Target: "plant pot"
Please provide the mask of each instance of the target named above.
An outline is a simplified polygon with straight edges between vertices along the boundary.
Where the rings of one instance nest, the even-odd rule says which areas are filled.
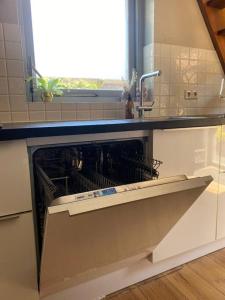
[[[53,93],[49,92],[43,92],[41,96],[43,102],[52,102],[53,100]]]

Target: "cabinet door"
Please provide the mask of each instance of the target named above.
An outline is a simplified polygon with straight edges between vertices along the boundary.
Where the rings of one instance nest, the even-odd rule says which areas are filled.
[[[0,250],[0,298],[6,300],[35,300],[39,299],[37,287],[35,247],[32,216],[32,212],[23,214],[0,217],[0,239],[1,243]]]
[[[26,211],[30,211],[32,207],[30,183],[29,164],[26,143],[24,140],[14,141],[0,142],[0,192],[0,216],[2,216]]]
[[[215,240],[216,236],[217,203],[219,170],[220,148],[220,125],[219,127],[195,128],[170,130],[154,131],[154,158],[161,160],[164,163],[159,167],[160,178],[173,175],[184,174],[190,176],[195,176],[210,175],[215,179],[197,200],[193,205],[179,221],[162,241],[155,250],[153,254],[153,261],[159,261],[198,247],[211,242]]]
[[[221,148],[220,167],[219,184],[218,197],[218,209],[217,228],[217,239],[225,238],[225,126],[222,126],[221,135]]]

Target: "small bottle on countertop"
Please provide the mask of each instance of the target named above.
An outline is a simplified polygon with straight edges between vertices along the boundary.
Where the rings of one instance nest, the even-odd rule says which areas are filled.
[[[134,103],[132,99],[130,93],[126,103],[126,119],[133,119],[134,117]]]
[[[126,103],[126,118],[129,119],[133,119],[135,114],[135,103],[137,99],[137,72],[135,68],[132,71],[132,76],[129,88],[129,96]]]
[[[133,114],[134,108],[134,104],[132,100],[132,98],[130,92],[130,86],[129,88],[126,84],[123,89],[122,95],[121,97],[121,101],[125,102],[125,118],[128,119],[133,119],[134,117],[134,112]]]

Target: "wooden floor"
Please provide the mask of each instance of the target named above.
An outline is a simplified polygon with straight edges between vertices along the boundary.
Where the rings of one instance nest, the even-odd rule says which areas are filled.
[[[152,300],[166,300],[181,299],[216,300],[225,299],[225,249],[211,254],[191,262],[172,272],[163,276],[145,281],[135,285],[127,289],[106,297],[107,300],[145,300],[143,299]]]

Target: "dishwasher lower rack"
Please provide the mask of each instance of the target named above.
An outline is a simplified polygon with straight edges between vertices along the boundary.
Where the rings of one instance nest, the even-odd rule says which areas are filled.
[[[117,183],[92,170],[79,172],[81,171],[75,170],[77,169],[65,170],[64,174],[60,174],[56,177],[49,177],[45,171],[38,165],[36,167],[38,182],[39,180],[39,185],[42,189],[44,193],[45,199],[47,200],[47,204],[50,205],[53,200],[59,197],[72,194],[77,193],[94,190],[101,188],[105,188],[118,185]]]
[[[122,185],[132,183],[155,179],[159,176],[158,169],[161,162],[153,159],[148,165],[145,161],[145,157],[143,147],[143,143],[139,141],[128,141],[126,142],[117,142],[105,144],[84,145],[41,149],[36,152],[38,152],[34,157],[34,169],[36,177],[36,187],[39,191],[39,194],[44,201],[46,206],[50,206],[52,201],[59,197],[79,193]]]
[[[118,176],[118,180],[115,180],[116,176],[116,172],[112,172],[114,178],[109,178],[99,173],[94,170],[88,169],[78,170],[76,169],[64,170],[64,173],[60,167],[60,173],[52,177],[48,174],[48,170],[44,170],[40,165],[36,165],[36,174],[38,181],[39,189],[42,190],[42,196],[44,196],[45,201],[47,205],[51,205],[51,202],[58,197],[95,190],[118,186],[121,185],[132,182],[133,183],[148,180],[152,180],[158,178],[158,174],[157,170],[149,167],[143,163],[139,161],[125,160],[124,158],[123,162],[126,163],[121,170],[120,176]],[[154,160],[153,164],[158,166],[161,162]],[[127,177],[127,181],[123,179]],[[49,173],[52,174],[52,169]]]

